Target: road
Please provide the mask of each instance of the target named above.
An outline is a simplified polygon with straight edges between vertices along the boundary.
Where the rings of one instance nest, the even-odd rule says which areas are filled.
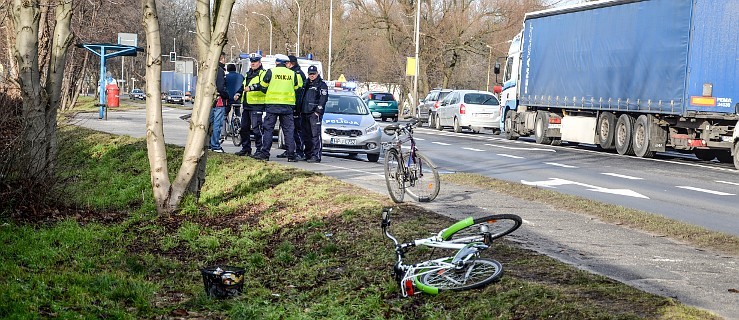
[[[415,131],[419,148],[437,164],[441,173],[461,172],[474,173],[494,178],[534,185],[577,196],[645,211],[739,236],[739,172],[728,165],[698,161],[678,154],[659,154],[657,159],[641,159],[597,151],[591,146],[546,146],[524,141],[510,141],[489,133],[477,134],[440,131],[427,128],[420,128]],[[76,118],[77,124],[98,130],[144,138],[145,126],[144,110],[109,113],[108,120],[98,120],[96,114],[82,114]],[[331,175],[340,179],[359,174],[378,178],[379,189],[384,188],[382,158],[379,163],[369,163],[362,155],[355,158],[339,156],[325,156],[321,166],[314,166],[313,170]],[[166,143],[184,145],[187,132],[187,123],[179,118],[191,112],[187,109],[163,108],[163,114]],[[227,153],[239,151],[229,140],[222,144]],[[334,171],[330,166],[344,168]]]

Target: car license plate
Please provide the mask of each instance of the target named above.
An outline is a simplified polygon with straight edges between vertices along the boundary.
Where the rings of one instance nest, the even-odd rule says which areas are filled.
[[[480,118],[492,118],[493,116],[493,115],[491,112],[490,114],[486,113],[478,113],[473,115],[475,116],[473,117]]]
[[[389,106],[389,103],[377,103],[378,106]]]
[[[330,144],[349,145],[355,145],[357,144],[357,140],[356,139],[340,138],[331,138],[330,142],[332,143]]]

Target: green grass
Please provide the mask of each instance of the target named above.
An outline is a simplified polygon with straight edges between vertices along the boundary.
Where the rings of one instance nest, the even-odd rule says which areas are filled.
[[[207,177],[199,203],[190,197],[183,202],[183,210],[169,218],[158,218],[154,209],[144,140],[114,136],[75,127],[64,127],[60,134],[60,173],[66,180],[60,210],[37,222],[19,222],[5,218],[0,225],[0,318],[121,318],[128,319],[174,317],[186,312],[190,318],[279,319],[528,319],[714,319],[718,318],[664,297],[648,294],[600,276],[593,275],[505,242],[494,246],[495,257],[506,266],[506,274],[500,282],[481,290],[404,298],[390,274],[395,259],[388,240],[379,231],[379,210],[390,204],[386,198],[322,175],[226,154],[209,155]],[[234,299],[216,300],[206,297],[199,269],[214,265],[231,265],[246,268],[244,294]],[[413,206],[401,206],[392,230],[401,239],[425,236],[453,222],[446,218]],[[168,157],[171,177],[181,161],[181,148],[169,146]],[[430,252],[420,250],[407,256],[411,261],[426,258]]]

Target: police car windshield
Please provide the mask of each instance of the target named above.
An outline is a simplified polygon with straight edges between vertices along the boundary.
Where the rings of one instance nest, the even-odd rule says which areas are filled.
[[[325,112],[335,114],[341,114],[362,115],[369,114],[364,104],[360,98],[356,96],[335,96],[329,95],[329,99],[327,100]]]

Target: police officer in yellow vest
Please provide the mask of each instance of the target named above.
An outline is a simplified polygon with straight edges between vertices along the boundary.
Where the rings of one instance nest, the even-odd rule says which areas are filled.
[[[255,151],[260,151],[262,144],[262,138],[263,134],[262,129],[263,124],[262,120],[265,109],[264,101],[265,97],[265,93],[259,90],[256,90],[248,92],[242,96],[242,104],[244,107],[244,112],[242,113],[241,128],[240,132],[242,149],[235,154],[241,156],[250,156],[252,153],[250,134],[253,134]],[[245,77],[244,84],[244,88],[260,83],[266,72],[261,63],[261,55],[257,53],[250,56],[250,68]]]
[[[287,156],[288,162],[293,162],[297,161],[295,157],[295,150],[293,114],[296,102],[296,90],[303,86],[302,79],[296,75],[294,71],[286,67],[285,63],[289,61],[288,56],[278,53],[275,57],[277,65],[266,72],[263,78],[259,83],[246,87],[245,91],[249,92],[254,91],[262,91],[266,93],[265,98],[265,109],[266,113],[262,129],[263,135],[261,148],[254,153],[253,158],[260,160],[268,161],[270,156],[270,151],[272,144],[272,135],[276,122],[279,119],[285,142],[287,149]]]

